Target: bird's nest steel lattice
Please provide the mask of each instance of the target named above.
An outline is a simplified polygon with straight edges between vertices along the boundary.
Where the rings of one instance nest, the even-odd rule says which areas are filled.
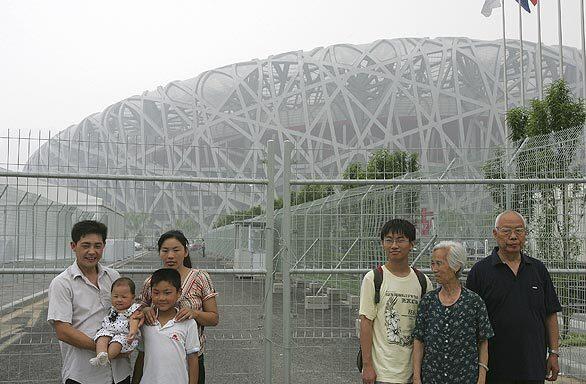
[[[122,100],[66,129],[48,141],[29,159],[27,170],[129,174],[246,177],[263,176],[264,146],[269,138],[277,141],[277,178],[281,175],[283,140],[292,140],[296,148],[296,167],[299,177],[338,178],[351,162],[366,159],[373,150],[381,147],[418,152],[422,172],[434,172],[444,167],[453,159],[476,164],[490,156],[490,148],[505,143],[502,41],[487,41],[447,38],[408,38],[381,40],[362,45],[339,44],[306,51],[287,52],[264,59],[233,64],[207,71],[189,80],[171,82],[164,87]],[[185,215],[195,217],[202,233],[222,214],[250,205],[251,197],[242,193],[228,194],[238,186],[229,187],[225,194],[209,192],[189,195],[179,193],[180,185],[168,190],[161,182],[149,190],[123,189],[114,181],[95,184],[95,193],[116,210],[127,212],[157,213],[157,222],[170,223]],[[519,41],[507,41],[507,74],[510,106],[519,105],[521,78]],[[577,49],[564,47],[564,76],[574,93],[582,95],[581,55]],[[536,71],[536,44],[526,42],[524,46],[524,81],[527,98],[537,97]],[[543,47],[543,77],[546,85],[559,77],[558,69],[559,57],[557,47]],[[262,192],[254,191],[252,201],[262,202]]]

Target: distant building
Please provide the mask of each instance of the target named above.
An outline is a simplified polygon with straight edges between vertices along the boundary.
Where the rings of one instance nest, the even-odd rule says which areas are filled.
[[[341,44],[304,51],[282,53],[265,59],[232,64],[205,72],[189,80],[171,82],[164,87],[122,100],[62,131],[30,158],[28,170],[120,174],[243,177],[263,176],[263,150],[268,139],[275,139],[280,146],[287,139],[296,143],[297,166],[306,177],[338,177],[353,160],[365,161],[371,151],[380,147],[417,151],[423,172],[440,172],[455,158],[460,165],[471,164],[467,172],[478,173],[476,165],[488,158],[490,148],[505,143],[502,41],[481,41],[464,38],[404,38],[378,41],[362,45]],[[194,234],[204,233],[219,216],[263,201],[260,189],[239,193],[239,186],[214,188],[174,185],[172,189],[151,183],[138,185],[112,181],[89,182],[97,195],[118,211],[149,214],[154,225],[168,226],[181,220],[193,220]],[[520,56],[518,40],[507,44],[507,69],[510,106],[520,105]],[[564,77],[577,94],[581,95],[581,55],[577,49],[564,47]],[[536,44],[524,42],[526,100],[537,96],[535,73]],[[543,47],[544,84],[548,84],[558,78],[558,47]],[[280,163],[282,147],[278,147],[277,158]]]
[[[130,234],[124,231],[124,216],[105,205],[101,199],[76,190],[48,183],[40,178],[30,181],[20,179],[17,183],[16,178],[7,178],[5,183],[0,182],[0,265],[12,262],[36,261],[29,266],[43,266],[39,262],[71,258],[72,254],[69,244],[71,240],[71,228],[75,222],[83,220],[98,220],[108,225],[109,231],[108,245],[104,254],[104,261],[109,262],[133,256],[132,247],[128,248]]]

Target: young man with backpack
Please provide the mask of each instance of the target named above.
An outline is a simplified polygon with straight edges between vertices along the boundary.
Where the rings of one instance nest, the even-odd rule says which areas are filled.
[[[367,273],[362,281],[360,300],[360,342],[362,357],[362,380],[364,384],[411,383],[413,371],[412,366],[413,332],[419,302],[424,293],[432,289],[432,283],[423,273],[409,266],[408,257],[413,248],[416,237],[414,225],[407,220],[393,219],[384,224],[380,234],[382,247],[386,257],[386,264]]]

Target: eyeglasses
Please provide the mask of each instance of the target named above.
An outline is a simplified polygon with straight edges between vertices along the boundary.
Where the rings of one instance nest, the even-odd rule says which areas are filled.
[[[396,238],[396,239],[389,237],[385,237],[382,241],[386,244],[392,245],[391,244],[395,243],[398,245],[404,245],[410,242],[409,239],[405,238]]]
[[[502,227],[496,227],[497,231],[504,235],[509,236],[514,232],[517,235],[524,235],[527,233],[526,228],[520,227],[516,228]]]

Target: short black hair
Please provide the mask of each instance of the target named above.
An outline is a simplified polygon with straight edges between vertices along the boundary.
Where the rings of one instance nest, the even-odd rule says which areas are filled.
[[[83,237],[92,234],[96,234],[101,236],[104,243],[106,242],[107,234],[107,226],[100,222],[92,220],[85,220],[77,223],[73,225],[71,233],[72,242],[76,243]]]
[[[403,235],[408,238],[410,242],[414,242],[416,239],[416,231],[415,227],[412,223],[407,220],[401,219],[393,219],[386,222],[381,229],[380,235],[381,241],[390,233],[395,234]]]
[[[157,284],[161,282],[167,282],[174,286],[179,292],[181,289],[181,277],[179,273],[176,269],[168,268],[157,269],[152,275],[151,280],[151,289]]]
[[[127,285],[129,288],[132,294],[135,295],[136,289],[135,284],[132,279],[131,279],[127,277],[120,277],[112,283],[111,289],[111,293],[113,291],[114,287],[121,285]]]

